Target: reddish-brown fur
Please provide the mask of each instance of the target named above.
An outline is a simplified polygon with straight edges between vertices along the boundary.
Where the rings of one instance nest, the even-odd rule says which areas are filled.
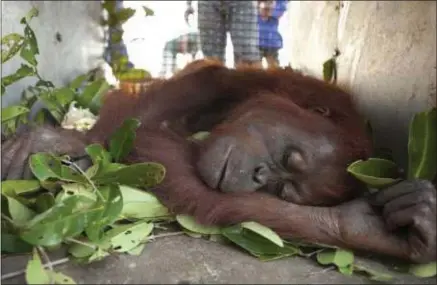
[[[293,229],[287,216],[287,212],[293,215],[292,225],[298,224],[300,211],[305,211],[305,207],[301,207],[299,212],[291,212],[290,204],[263,193],[239,194],[224,194],[208,188],[198,177],[194,164],[200,147],[162,126],[164,121],[171,122],[191,115],[199,121],[210,116],[215,106],[225,106],[219,111],[220,115],[207,122],[211,125],[196,127],[200,129],[214,127],[213,132],[219,133],[221,128],[226,127],[226,122],[216,125],[214,120],[224,118],[231,120],[238,114],[257,106],[269,105],[295,116],[301,117],[303,129],[318,132],[323,132],[319,122],[328,120],[337,127],[335,136],[341,143],[342,152],[338,154],[338,160],[326,167],[337,167],[338,177],[332,177],[336,184],[329,185],[332,195],[339,202],[349,199],[356,194],[355,185],[345,171],[347,164],[357,159],[368,157],[372,146],[366,134],[363,120],[357,111],[349,94],[334,86],[289,70],[274,69],[269,71],[252,69],[229,70],[213,62],[206,63],[197,61],[169,80],[156,82],[149,86],[145,93],[137,97],[123,97],[120,91],[114,91],[108,95],[101,110],[99,121],[88,134],[90,141],[103,143],[113,131],[128,117],[135,117],[141,120],[142,125],[137,132],[134,150],[127,160],[131,162],[155,161],[163,164],[166,168],[166,176],[162,184],[152,190],[166,206],[176,213],[185,213],[195,215],[200,222],[207,223],[224,224],[237,223],[248,219],[260,222],[274,229],[284,236],[305,237],[318,240],[318,234]],[[328,110],[328,116],[312,111],[321,107]],[[302,226],[306,223],[306,214],[302,213]]]

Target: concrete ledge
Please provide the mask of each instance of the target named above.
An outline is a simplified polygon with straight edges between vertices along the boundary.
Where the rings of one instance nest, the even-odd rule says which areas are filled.
[[[72,277],[79,284],[143,284],[147,283],[164,284],[185,282],[196,283],[225,283],[241,284],[245,283],[256,284],[314,284],[318,283],[331,284],[362,284],[369,283],[368,278],[357,276],[345,276],[333,270],[327,270],[314,262],[303,258],[293,257],[281,260],[268,262],[262,262],[253,257],[230,246],[186,236],[174,236],[159,239],[147,245],[141,256],[117,255],[109,257],[102,261],[83,266],[70,263],[58,266],[56,269]],[[2,258],[2,274],[25,268],[27,257],[23,256]],[[395,273],[390,273],[395,277],[394,284],[436,284],[436,278],[418,279],[413,276]],[[25,284],[24,275],[3,281],[2,284]],[[55,253],[51,261],[61,258],[62,253]],[[359,262],[366,263],[372,262],[360,258]],[[372,266],[378,266],[383,269],[381,265],[373,263]]]

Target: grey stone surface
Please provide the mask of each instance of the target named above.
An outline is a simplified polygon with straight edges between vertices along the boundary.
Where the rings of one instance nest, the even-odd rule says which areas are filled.
[[[175,236],[158,239],[147,245],[141,256],[118,255],[109,257],[102,261],[82,266],[70,263],[59,266],[55,268],[69,275],[81,284],[143,284],[147,283],[160,284],[178,283],[182,281],[187,281],[191,283],[225,283],[300,284],[313,284],[317,283],[332,284],[364,284],[370,281],[364,277],[356,276],[344,276],[333,270],[327,270],[308,259],[293,257],[281,260],[266,262],[262,262],[253,257],[230,246],[186,236]],[[2,259],[2,274],[25,268],[27,257],[20,256]],[[436,278],[418,279],[409,275],[395,274],[395,284],[436,284]],[[24,275],[13,279],[3,280],[1,284],[24,284]],[[52,261],[62,257],[59,253],[56,257],[52,257]],[[379,268],[384,268],[380,265],[372,263]]]

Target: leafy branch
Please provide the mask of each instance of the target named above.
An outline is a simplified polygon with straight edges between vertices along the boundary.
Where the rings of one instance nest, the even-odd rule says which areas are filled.
[[[1,89],[1,95],[5,95],[7,87],[20,80],[27,77],[33,77],[37,80],[35,84],[24,89],[21,95],[21,100],[18,104],[2,108],[2,118],[1,123],[4,131],[7,136],[15,133],[20,124],[29,124],[28,118],[29,113],[33,106],[38,100],[42,102],[45,108],[41,110],[37,113],[33,124],[42,124],[48,120],[61,124],[70,104],[77,101],[79,106],[85,108],[89,108],[96,115],[100,107],[102,95],[109,89],[109,85],[104,78],[93,78],[95,74],[95,70],[77,77],[65,86],[59,87],[55,87],[53,83],[43,79],[38,70],[38,62],[37,57],[40,53],[37,40],[35,34],[30,25],[31,19],[38,16],[38,10],[33,8],[19,21],[25,28],[23,34],[13,33],[3,36],[1,40],[1,62],[3,64],[13,58],[18,54],[24,62],[15,72],[2,78]]]

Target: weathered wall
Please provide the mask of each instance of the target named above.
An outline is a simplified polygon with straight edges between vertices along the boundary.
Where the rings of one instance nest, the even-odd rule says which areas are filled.
[[[290,61],[293,66],[316,76],[322,76],[322,65],[332,54],[337,46],[341,53],[338,62],[339,84],[352,90],[362,111],[371,121],[375,131],[376,143],[380,146],[393,148],[396,160],[405,166],[406,160],[408,122],[414,113],[428,108],[436,103],[436,1],[291,1],[289,10],[291,37]]]
[[[2,36],[12,32],[23,34],[24,25],[20,24],[20,20],[34,5],[39,11],[39,16],[32,19],[30,24],[34,31],[38,42],[40,53],[38,57],[38,71],[44,79],[51,81],[56,85],[65,84],[78,75],[98,66],[101,62],[103,51],[103,31],[99,24],[101,9],[99,1],[1,1],[1,12]],[[2,98],[3,106],[11,104],[20,100],[20,95],[23,89],[33,83],[35,79],[28,78],[7,87],[6,93]],[[2,65],[2,76],[8,75],[14,72],[23,61],[18,56]],[[58,32],[63,40],[59,43],[54,36]]]

